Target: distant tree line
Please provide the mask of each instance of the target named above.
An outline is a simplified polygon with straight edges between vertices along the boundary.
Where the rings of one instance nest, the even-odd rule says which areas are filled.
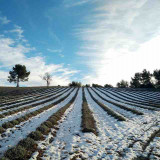
[[[81,87],[82,86],[81,82],[71,81],[73,82],[69,83],[69,86],[72,87]]]
[[[120,88],[128,88],[126,87],[135,88],[160,88],[160,70],[154,70],[153,73],[151,73],[145,69],[141,72],[139,72],[135,73],[134,77],[132,77],[130,83],[124,80],[121,80],[121,81],[117,83],[117,87]],[[28,81],[30,73],[30,71],[27,71],[26,67],[25,65],[17,64],[16,64],[9,73],[10,75],[8,76],[8,80],[11,84],[12,82],[16,83],[17,87],[19,87],[19,83],[22,82]],[[41,80],[45,80],[47,84],[47,88],[49,86],[52,80],[52,77],[48,72],[43,75],[39,76],[43,79]],[[72,81],[69,85],[71,87],[80,87],[82,86],[81,82]],[[92,83],[92,87],[103,87],[102,85]],[[105,84],[104,87],[109,88],[110,88],[114,87],[110,84]],[[90,87],[90,84],[87,84],[84,86],[89,87]]]
[[[121,80],[121,81],[117,83],[117,87],[122,88],[130,87],[131,88],[160,88],[160,70],[154,70],[153,73],[151,73],[145,69],[141,72],[135,73],[134,77],[131,78],[130,85],[127,81]]]
[[[160,88],[160,70],[154,70],[153,73],[151,73],[145,69],[141,72],[135,73],[134,77],[132,77],[130,82],[124,81],[126,80],[120,80],[122,81],[118,82],[116,86],[119,88],[129,88],[127,87],[134,88]],[[69,86],[73,86],[78,87],[82,86],[80,82],[77,82],[73,81],[73,82],[69,84]],[[113,86],[110,84],[105,84],[104,87],[108,88],[112,88]],[[103,87],[102,85],[96,84],[95,85],[93,82],[92,87]],[[87,84],[84,86],[89,87],[90,87],[90,84]]]

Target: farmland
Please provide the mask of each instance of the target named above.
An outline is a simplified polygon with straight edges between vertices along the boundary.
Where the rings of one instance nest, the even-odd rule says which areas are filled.
[[[32,160],[41,159],[48,160],[52,159],[59,160],[63,159],[66,160],[84,159],[98,160],[105,159],[110,160],[127,160],[160,159],[160,92],[143,90],[112,88],[101,88],[83,87],[79,88],[67,87],[51,87],[47,88],[43,87],[20,89],[4,88],[0,88],[0,158],[5,160],[10,159],[28,159]]]

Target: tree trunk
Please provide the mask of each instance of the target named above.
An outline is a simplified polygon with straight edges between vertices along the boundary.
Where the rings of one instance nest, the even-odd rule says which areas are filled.
[[[49,87],[49,82],[47,80],[47,87]]]
[[[17,78],[17,87],[19,87],[19,78]]]

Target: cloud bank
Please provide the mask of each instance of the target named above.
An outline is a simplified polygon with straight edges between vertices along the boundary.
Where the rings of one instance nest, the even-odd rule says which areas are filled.
[[[67,84],[71,82],[70,78],[79,71],[68,68],[70,67],[65,67],[65,65],[63,64],[53,64],[55,63],[50,64],[46,64],[44,56],[28,56],[28,53],[36,52],[36,49],[32,47],[28,47],[30,46],[23,36],[23,30],[20,26],[14,25],[13,29],[12,30],[4,31],[4,34],[0,36],[0,86],[9,85],[13,86],[16,84],[9,84],[9,82],[7,82],[7,78],[9,75],[8,71],[9,72],[15,64],[21,64],[26,66],[27,70],[31,71],[31,73],[29,77],[29,81],[21,83],[21,86],[32,86],[47,85],[44,83],[46,82],[41,79],[40,75],[42,75],[47,72],[48,72],[53,76],[53,80],[50,85],[69,85]],[[10,37],[4,35],[7,33],[10,33]],[[12,34],[16,34],[13,39]]]
[[[160,35],[160,22],[157,17],[160,17],[160,4],[158,0],[151,1],[149,0],[140,0],[142,1],[134,0],[130,1],[126,0],[111,0],[113,1],[105,0],[100,0],[95,2],[94,0],[95,6],[90,15],[89,15],[83,19],[83,23],[78,26],[75,30],[74,34],[82,43],[80,49],[76,54],[80,56],[85,60],[84,64],[88,66],[90,70],[91,74],[84,75],[83,82],[86,83],[96,83],[103,84],[110,83],[114,85],[122,79],[129,80],[131,76],[133,76],[135,72],[141,71],[145,68],[149,70],[160,68],[160,64],[158,62],[160,49],[159,45]]]

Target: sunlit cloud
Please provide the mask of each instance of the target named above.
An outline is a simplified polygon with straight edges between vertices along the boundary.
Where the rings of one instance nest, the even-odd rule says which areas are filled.
[[[78,72],[77,70],[74,70],[64,66],[64,64],[53,64],[55,63],[47,64],[45,58],[45,57],[38,55],[40,56],[35,56],[27,57],[27,53],[33,51],[35,51],[35,48],[21,44],[21,42],[17,43],[15,39],[20,38],[21,41],[23,41],[23,35],[22,37],[23,30],[18,26],[14,29],[7,32],[13,33],[17,32],[17,38],[7,38],[4,36],[0,36],[0,65],[0,74],[1,78],[0,85],[11,85],[7,82],[7,78],[9,75],[8,71],[12,69],[12,67],[16,64],[21,64],[26,66],[27,70],[31,71],[28,82],[23,83],[23,85],[28,86],[34,86],[45,85],[45,82],[41,79],[40,75],[42,75],[48,72],[53,76],[54,81],[52,81],[51,85],[69,85],[67,84],[71,81],[70,79],[74,74]],[[5,69],[5,71],[1,69],[1,68]]]
[[[153,1],[145,0],[139,1],[135,0],[131,1],[126,0],[101,1],[101,0],[96,2],[95,8],[92,10],[92,14],[84,18],[84,24],[79,25],[75,30],[74,34],[78,39],[82,41],[80,49],[76,54],[84,58],[84,64],[89,68],[92,73],[88,75],[84,75],[83,82],[98,83],[103,84],[108,83],[115,84],[122,79],[130,80],[130,78],[135,72],[142,71],[144,68],[152,70],[160,67],[158,62],[158,58],[151,61],[154,51],[155,56],[159,57],[158,53],[160,50],[156,41],[159,40],[160,30],[160,21],[156,18],[160,16],[160,4],[158,0]],[[154,45],[156,43],[156,51],[152,48]],[[144,50],[147,46],[148,50]]]

